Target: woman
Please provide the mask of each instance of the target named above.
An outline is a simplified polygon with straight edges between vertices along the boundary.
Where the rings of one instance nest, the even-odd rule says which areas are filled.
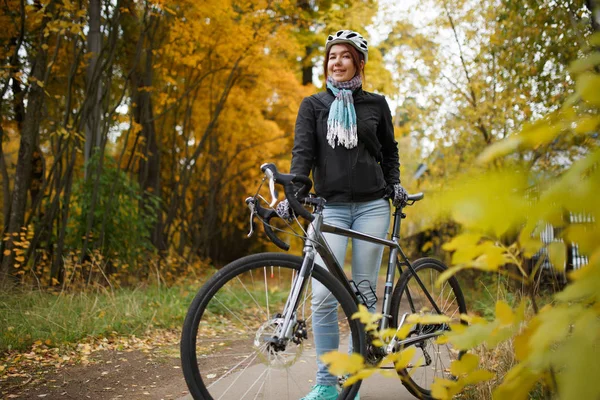
[[[364,66],[368,60],[368,48],[366,40],[358,33],[348,30],[341,30],[327,38],[324,71],[328,91],[305,98],[300,105],[295,128],[295,137],[292,155],[291,173],[307,176],[312,171],[316,194],[326,199],[327,203],[323,213],[326,223],[382,237],[386,236],[390,220],[389,197],[396,206],[406,201],[406,193],[400,184],[398,150],[394,135],[391,112],[383,96],[363,91]],[[313,326],[318,364],[316,384],[304,400],[326,400],[338,398],[337,377],[328,373],[327,368],[320,360],[320,356],[338,348],[339,336],[337,329],[336,303],[323,307],[329,293],[319,282],[313,279]],[[375,288],[384,247],[353,239],[352,252],[352,280],[357,283],[371,310],[375,308]],[[348,239],[339,235],[324,234],[340,265],[344,265]],[[285,200],[278,208],[280,215],[289,217],[289,206]],[[317,256],[316,263],[325,265]]]

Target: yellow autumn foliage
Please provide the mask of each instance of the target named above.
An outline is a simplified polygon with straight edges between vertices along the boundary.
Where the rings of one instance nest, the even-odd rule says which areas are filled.
[[[576,82],[576,91],[560,108],[532,124],[525,124],[522,130],[486,148],[478,157],[478,165],[455,177],[428,206],[437,217],[449,218],[461,225],[463,231],[444,245],[444,249],[452,253],[452,266],[440,279],[439,283],[461,270],[475,269],[502,274],[524,286],[529,296],[513,309],[504,301],[496,302],[495,317],[492,321],[463,314],[466,325],[438,317],[430,321],[423,316],[412,316],[407,321],[429,323],[449,322],[451,330],[437,340],[442,343],[449,342],[457,349],[467,351],[460,359],[452,363],[450,370],[455,379],[436,379],[431,388],[434,398],[451,399],[470,385],[495,379],[499,382],[493,391],[493,398],[509,400],[528,399],[532,390],[537,386],[561,399],[600,399],[600,386],[595,383],[600,373],[600,246],[598,240],[600,233],[600,150],[598,134],[600,125],[600,53],[591,48],[583,59],[572,64],[571,72]],[[533,286],[541,268],[540,262],[530,267],[526,262],[544,245],[539,239],[540,227],[547,223],[563,228],[560,242],[552,243],[548,248],[549,262],[560,272],[564,272],[567,256],[567,242],[577,242],[582,253],[588,256],[589,264],[568,273],[569,284],[551,298],[550,302],[538,311]],[[575,149],[581,153],[572,162],[564,159],[560,174],[546,174],[540,170],[528,168],[522,157],[532,151],[559,141],[573,146],[586,145]],[[481,361],[478,355],[470,351],[482,345],[491,350],[508,340],[514,344],[516,363],[503,377],[477,367]],[[563,216],[568,213],[586,215],[588,224],[568,226]],[[590,38],[590,43],[600,43],[600,32]],[[367,367],[357,370],[353,367],[357,376]],[[527,311],[532,303],[534,311]]]

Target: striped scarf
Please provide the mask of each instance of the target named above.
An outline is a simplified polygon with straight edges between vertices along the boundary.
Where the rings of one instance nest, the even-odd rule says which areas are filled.
[[[335,99],[331,105],[327,125],[327,140],[331,147],[335,148],[337,143],[349,149],[356,147],[358,142],[357,131],[357,122],[352,93],[352,91],[358,88],[362,85],[360,74],[348,81],[342,82],[338,82],[330,77],[327,78],[326,86],[333,92]]]

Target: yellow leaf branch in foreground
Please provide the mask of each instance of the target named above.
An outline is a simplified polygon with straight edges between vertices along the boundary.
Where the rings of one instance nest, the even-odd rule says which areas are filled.
[[[334,351],[325,354],[321,357],[321,361],[328,365],[331,374],[340,376],[350,374],[354,374],[366,368],[365,366],[363,357],[355,353],[350,354]]]
[[[492,372],[478,368],[479,364],[479,357],[474,354],[463,354],[461,358],[452,362],[450,366],[450,372],[455,379],[436,378],[432,385],[432,396],[437,399],[444,400],[449,400],[462,391],[465,386],[492,379],[494,375]]]

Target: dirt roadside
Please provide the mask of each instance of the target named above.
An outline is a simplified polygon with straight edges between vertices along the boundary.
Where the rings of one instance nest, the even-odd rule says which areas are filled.
[[[83,360],[65,365],[33,366],[20,370],[18,374],[0,376],[0,399],[85,399],[102,400],[125,399],[190,399],[180,366],[179,349],[179,331],[161,332],[149,337],[134,340],[117,338],[111,344],[104,347],[91,344],[91,350]],[[366,399],[387,400],[390,395],[395,400],[412,398],[398,382],[383,378],[371,380],[360,395]],[[306,363],[307,379],[312,379],[314,374],[314,363]],[[378,292],[383,290],[384,285],[379,283]]]
[[[62,366],[58,368],[50,366],[28,369],[18,376],[0,378],[0,398],[5,399],[88,399],[101,400],[124,399],[176,399],[188,394],[180,366],[178,345],[168,340],[162,345],[155,345],[147,349],[128,349],[121,351],[115,349],[94,351],[84,363]]]

